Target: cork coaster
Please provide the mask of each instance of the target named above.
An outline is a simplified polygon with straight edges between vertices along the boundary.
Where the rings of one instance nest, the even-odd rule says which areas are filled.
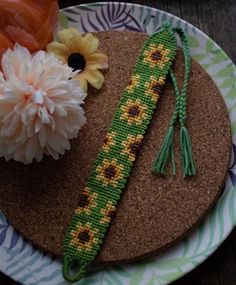
[[[114,218],[103,247],[97,259],[98,262],[114,262],[134,260],[166,248],[181,238],[200,222],[215,202],[221,191],[227,171],[231,152],[231,137],[229,117],[223,100],[213,81],[194,60],[193,62],[188,97],[188,128],[192,137],[193,151],[198,171],[197,177],[189,179],[182,179],[179,152],[179,139],[177,131],[175,142],[175,151],[177,163],[177,175],[164,177],[157,176],[151,173],[151,164],[166,132],[168,124],[174,105],[174,94],[171,86],[168,82],[161,98],[149,129],[145,137],[141,152],[135,164],[127,186]],[[96,34],[101,41],[101,48],[109,57],[110,69],[105,73],[106,82],[103,88],[98,91],[90,88],[85,107],[88,120],[86,125],[81,131],[78,138],[72,141],[72,149],[57,161],[47,157],[41,162],[26,166],[19,163],[0,160],[0,207],[4,212],[11,223],[29,240],[39,247],[58,255],[62,253],[62,243],[68,223],[77,204],[79,192],[83,189],[88,178],[92,164],[102,144],[105,135],[114,113],[117,102],[128,82],[140,48],[146,37],[143,33],[108,31]],[[175,66],[178,82],[182,81],[184,69],[182,55],[179,51]]]

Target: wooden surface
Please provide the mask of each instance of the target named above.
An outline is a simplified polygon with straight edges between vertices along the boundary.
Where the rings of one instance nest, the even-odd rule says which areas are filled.
[[[235,0],[229,0],[225,1],[221,0],[175,0],[167,1],[169,0],[147,1],[143,0],[135,1],[129,1],[130,2],[148,5],[171,13],[189,22],[198,27],[216,41],[226,52],[235,64],[236,62],[236,27],[235,23],[236,9],[236,4]],[[196,269],[181,279],[173,283],[173,285],[236,285],[236,231],[235,229],[221,247],[206,261]],[[60,0],[60,8],[72,5],[88,2],[95,2],[93,1],[78,1]],[[0,275],[0,285],[16,285],[18,284],[1,274]]]

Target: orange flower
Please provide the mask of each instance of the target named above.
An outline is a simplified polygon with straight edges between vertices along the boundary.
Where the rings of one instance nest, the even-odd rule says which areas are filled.
[[[17,42],[21,45],[24,46],[32,52],[45,48],[48,43],[52,41],[53,37],[53,33],[55,26],[57,22],[58,11],[58,7],[57,0],[49,0],[45,1],[41,0],[37,1],[33,0],[1,0],[0,3],[0,58],[5,50],[13,47],[15,42]]]

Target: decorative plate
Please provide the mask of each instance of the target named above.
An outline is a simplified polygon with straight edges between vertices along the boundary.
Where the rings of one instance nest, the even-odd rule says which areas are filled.
[[[82,32],[100,31],[111,29],[117,29],[122,30],[127,29],[144,32],[150,34],[166,21],[170,22],[174,26],[180,27],[185,30],[188,36],[192,57],[199,62],[212,78],[220,90],[229,111],[232,128],[233,140],[233,149],[232,160],[224,190],[215,207],[205,221],[189,236],[162,254],[132,265],[121,265],[105,267],[93,272],[78,284],[83,285],[152,285],[167,284],[179,278],[197,266],[216,250],[229,234],[236,223],[236,93],[236,68],[221,48],[206,35],[190,24],[168,13],[151,8],[132,4],[101,2],[67,8],[60,15],[60,26],[65,27],[72,26],[77,28]],[[0,270],[20,283],[28,285],[60,285],[66,284],[61,274],[61,261],[52,257],[46,253],[40,251],[28,242],[9,224],[4,215],[0,211]]]

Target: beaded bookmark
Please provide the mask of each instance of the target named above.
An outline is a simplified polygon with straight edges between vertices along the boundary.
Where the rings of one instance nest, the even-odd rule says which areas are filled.
[[[175,32],[170,26],[166,24],[146,40],[139,55],[129,84],[124,91],[117,106],[112,122],[100,151],[97,156],[85,188],[79,196],[78,205],[68,229],[63,246],[63,275],[66,280],[70,282],[74,282],[79,280],[85,276],[87,268],[95,259],[103,242],[113,214],[115,213],[116,206],[125,187],[138,151],[139,152],[144,135],[152,118],[156,106],[172,64],[175,58],[177,46],[176,41]],[[79,271],[75,274],[71,274],[71,266],[75,263],[79,265]],[[178,116],[179,108],[177,108],[175,121]],[[168,151],[168,147],[164,147],[164,152]],[[182,92],[179,92],[179,99]]]

